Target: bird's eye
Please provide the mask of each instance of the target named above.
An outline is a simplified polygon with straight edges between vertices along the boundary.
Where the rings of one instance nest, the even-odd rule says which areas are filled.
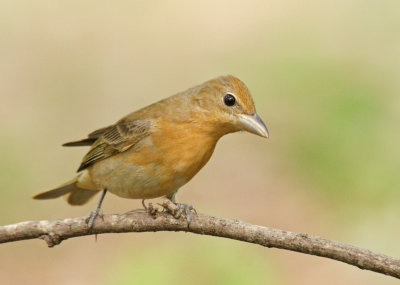
[[[230,107],[235,105],[236,104],[236,100],[234,96],[230,94],[226,94],[224,97],[224,101],[225,105],[230,106]]]

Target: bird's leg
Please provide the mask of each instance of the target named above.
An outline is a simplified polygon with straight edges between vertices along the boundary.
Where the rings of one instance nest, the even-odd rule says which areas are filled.
[[[96,207],[95,210],[94,210],[90,212],[88,218],[87,216],[86,222],[88,225],[89,229],[91,229],[93,227],[94,221],[97,216],[103,216],[103,214],[101,208],[102,203],[107,192],[107,189],[104,189],[101,194],[100,198]]]
[[[150,202],[148,207],[145,203],[145,200],[147,199],[142,199],[141,204],[142,202],[143,209],[135,209],[125,212],[124,214],[132,213],[149,212],[151,213],[152,208],[151,210],[152,205]]]
[[[145,203],[145,200],[147,199],[142,199],[142,204],[144,208],[144,211],[148,213],[154,217],[155,217],[155,216],[159,211],[160,210],[152,205],[154,204],[150,202],[147,206]]]
[[[143,207],[146,212],[148,209],[145,203],[145,200],[147,199],[142,199],[142,203],[141,201]]]
[[[197,214],[197,212],[193,205],[185,204],[176,202],[176,195],[177,191],[170,195],[166,197],[166,198],[170,200],[176,207],[175,209],[171,209],[167,202],[163,204],[164,208],[165,208],[171,213],[172,213],[175,218],[180,218],[183,212],[185,213],[185,216],[188,223],[190,223],[192,219],[192,215],[193,213]]]

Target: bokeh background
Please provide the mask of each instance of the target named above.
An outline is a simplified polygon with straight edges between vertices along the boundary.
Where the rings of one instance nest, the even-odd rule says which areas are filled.
[[[61,199],[50,201],[35,201],[30,198],[34,193],[59,185],[73,176],[87,148],[61,148],[61,143],[84,137],[93,130],[110,124],[129,112],[219,75],[232,74],[242,79],[251,90],[260,115],[268,125],[271,135],[269,140],[246,134],[229,135],[220,141],[210,162],[178,195],[179,201],[194,204],[200,212],[293,231],[304,232],[356,245],[396,257],[400,256],[399,236],[400,232],[400,32],[399,1],[348,0],[328,1],[205,1],[2,1],[0,19],[0,225],[27,220],[66,218],[86,215],[95,205],[95,201],[83,207],[70,207]],[[143,233],[136,234],[101,235],[96,243],[93,237],[73,238],[50,250],[42,240],[24,241],[0,245],[0,284],[208,284],[395,284],[396,279],[364,271],[335,261],[217,238],[180,233]],[[140,206],[140,202],[108,195],[103,207],[105,213],[121,213]]]

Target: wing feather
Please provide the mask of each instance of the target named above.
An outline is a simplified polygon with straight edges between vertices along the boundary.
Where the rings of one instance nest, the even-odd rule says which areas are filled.
[[[104,128],[89,134],[89,138],[92,137],[98,136],[91,149],[84,158],[78,170],[78,172],[85,169],[90,166],[99,161],[119,153],[126,151],[135,145],[143,139],[151,134],[150,130],[151,122],[150,120],[140,120],[128,121],[122,120],[114,125]]]
[[[63,144],[62,146],[90,146],[94,144],[97,140],[100,137],[109,130],[115,126],[113,125],[111,125],[97,130],[89,134],[87,138],[77,141],[68,142]]]

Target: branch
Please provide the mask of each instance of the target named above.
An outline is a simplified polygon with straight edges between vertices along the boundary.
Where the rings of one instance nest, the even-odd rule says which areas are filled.
[[[385,255],[374,253],[368,250],[306,234],[285,231],[272,228],[249,224],[241,221],[220,218],[200,214],[192,216],[190,224],[184,219],[177,219],[167,213],[157,213],[153,216],[147,213],[132,213],[105,215],[102,220],[98,218],[95,222],[93,228],[89,230],[84,218],[72,218],[61,220],[28,221],[6,226],[0,226],[0,243],[39,238],[45,240],[48,246],[52,247],[69,238],[96,234],[111,233],[136,232],[177,231],[181,231],[228,238],[261,245],[267,247],[284,249],[328,258],[343,262],[364,269],[392,276],[400,279],[400,260]]]

